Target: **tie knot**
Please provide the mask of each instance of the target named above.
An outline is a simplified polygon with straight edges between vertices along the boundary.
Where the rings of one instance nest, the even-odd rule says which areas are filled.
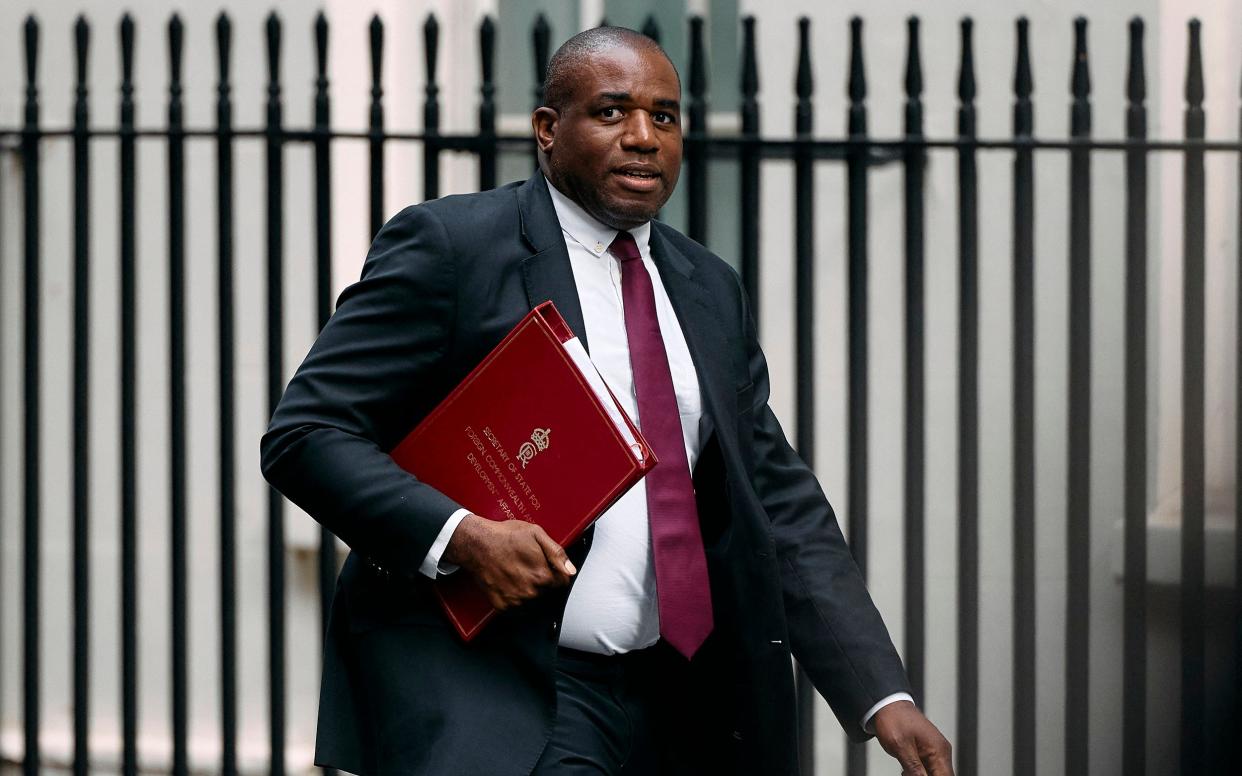
[[[620,231],[609,247],[609,251],[622,262],[640,258],[640,252],[636,243],[632,235],[626,231]]]

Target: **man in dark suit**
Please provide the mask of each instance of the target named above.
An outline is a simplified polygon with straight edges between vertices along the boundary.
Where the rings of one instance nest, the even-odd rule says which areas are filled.
[[[768,372],[737,276],[722,260],[671,228],[651,220],[675,187],[681,162],[680,81],[669,59],[654,42],[630,30],[603,27],[571,38],[550,61],[545,104],[532,115],[542,173],[519,185],[407,207],[378,233],[363,268],[285,392],[261,447],[266,478],[352,547],[336,591],[325,652],[316,762],[366,774],[796,774],[797,748],[791,654],[797,658],[855,741],[875,734],[908,774],[951,774],[949,744],[913,704],[899,659],[814,476],[790,447],[769,406]],[[398,468],[386,454],[534,305],[552,299],[654,448],[661,464],[605,514],[581,541],[562,549],[531,523],[484,520]],[[503,612],[470,644],[461,643],[436,606],[430,580],[444,573],[470,573]]]

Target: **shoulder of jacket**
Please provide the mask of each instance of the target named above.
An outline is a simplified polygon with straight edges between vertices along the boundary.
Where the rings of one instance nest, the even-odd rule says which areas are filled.
[[[483,192],[449,195],[414,205],[407,209],[424,209],[448,225],[456,225],[463,222],[477,224],[479,219],[499,216],[510,210],[516,215],[515,190],[519,184],[513,183]]]
[[[503,235],[518,232],[519,219],[514,186],[508,185],[500,188],[478,193],[451,195],[408,206],[391,219],[407,230],[429,230],[454,247],[454,251],[464,251],[467,255],[493,243]]]

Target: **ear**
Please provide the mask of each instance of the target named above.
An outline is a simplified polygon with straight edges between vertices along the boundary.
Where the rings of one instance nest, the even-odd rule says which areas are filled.
[[[536,109],[531,116],[532,126],[537,145],[540,151],[546,154],[551,152],[559,119],[559,115],[555,109],[545,106]]]

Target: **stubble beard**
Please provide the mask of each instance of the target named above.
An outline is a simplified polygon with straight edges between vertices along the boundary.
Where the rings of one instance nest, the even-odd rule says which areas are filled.
[[[548,158],[549,166],[549,177],[554,185],[599,222],[610,228],[623,231],[635,228],[653,219],[663,204],[667,197],[653,208],[637,203],[626,205],[609,199],[602,194],[602,189],[599,185],[593,186],[588,181],[564,174],[554,155]],[[599,184],[607,182],[599,180]]]

